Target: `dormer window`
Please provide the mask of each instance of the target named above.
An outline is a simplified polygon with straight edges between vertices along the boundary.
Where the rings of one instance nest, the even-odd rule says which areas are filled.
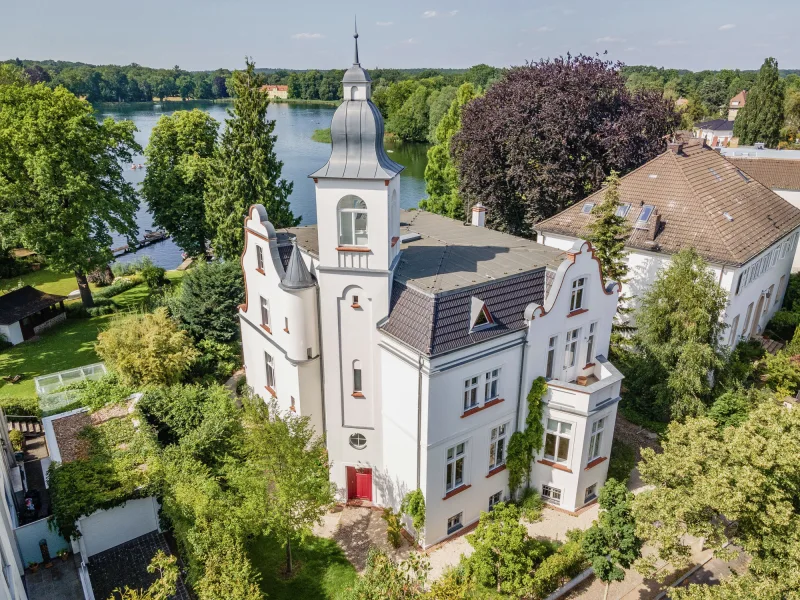
[[[586,277],[580,277],[572,282],[571,298],[570,303],[570,312],[581,310],[584,306],[584,289],[586,281]]]
[[[471,332],[474,331],[494,326],[494,320],[484,302],[477,298],[473,297],[471,300]]]
[[[339,245],[347,247],[356,246],[367,246],[368,242],[367,216],[367,207],[365,202],[356,196],[348,195],[341,199],[338,206],[339,218]]]

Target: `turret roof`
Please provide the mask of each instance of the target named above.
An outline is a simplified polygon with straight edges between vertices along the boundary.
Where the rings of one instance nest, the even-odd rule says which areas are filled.
[[[285,275],[280,284],[280,288],[288,290],[296,290],[315,286],[315,282],[304,261],[297,245],[293,241],[293,250],[290,256],[285,271]]]

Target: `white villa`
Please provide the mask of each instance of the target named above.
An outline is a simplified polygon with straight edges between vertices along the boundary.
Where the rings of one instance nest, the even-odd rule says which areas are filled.
[[[618,213],[626,217],[632,228],[626,246],[628,252],[629,280],[621,294],[635,299],[643,294],[670,260],[669,256],[691,245],[705,259],[729,297],[723,318],[728,325],[722,341],[732,347],[740,340],[759,335],[782,303],[800,237],[800,210],[751,176],[751,169],[745,170],[706,145],[700,138],[669,144],[667,151],[620,179],[621,206]],[[604,191],[600,190],[560,213],[535,225],[539,242],[548,247],[566,249],[588,234],[587,226],[594,218],[591,214],[594,205],[602,201]]]
[[[622,377],[606,358],[620,285],[603,281],[590,244],[578,240],[563,251],[485,228],[483,207],[475,206],[471,226],[423,211],[402,211],[399,206],[401,168],[383,150],[383,119],[371,100],[370,75],[359,65],[357,44],[355,63],[343,76],[345,99],[331,120],[332,150],[329,161],[314,174],[318,225],[275,231],[263,206],[253,205],[245,221],[245,247],[242,258],[247,298],[239,310],[248,386],[265,399],[275,397],[282,409],[309,416],[318,431],[325,434],[332,466],[330,474],[342,501],[372,503],[397,509],[405,493],[419,488],[426,498],[425,548],[476,522],[482,512],[509,496],[505,459],[508,440],[525,423],[527,393],[536,376],[550,380],[544,402],[545,433],[542,451],[532,463],[532,483],[547,502],[573,512],[593,501],[606,478]]]

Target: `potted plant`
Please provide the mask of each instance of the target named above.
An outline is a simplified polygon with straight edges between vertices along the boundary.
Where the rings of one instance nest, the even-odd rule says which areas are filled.
[[[69,555],[69,550],[65,549],[61,549],[57,554],[62,560],[62,561],[66,561],[68,559]]]
[[[29,570],[30,568],[31,573],[35,573],[38,571],[39,567],[39,563],[37,562],[32,562],[28,563],[28,565]]]

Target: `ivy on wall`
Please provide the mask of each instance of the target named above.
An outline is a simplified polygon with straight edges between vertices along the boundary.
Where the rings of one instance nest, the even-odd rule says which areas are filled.
[[[528,408],[524,429],[514,433],[509,441],[506,461],[506,465],[509,475],[509,486],[513,496],[524,480],[529,478],[530,470],[534,455],[541,450],[543,444],[544,426],[542,422],[543,406],[543,398],[548,387],[545,378],[540,376],[533,381],[526,399]]]

